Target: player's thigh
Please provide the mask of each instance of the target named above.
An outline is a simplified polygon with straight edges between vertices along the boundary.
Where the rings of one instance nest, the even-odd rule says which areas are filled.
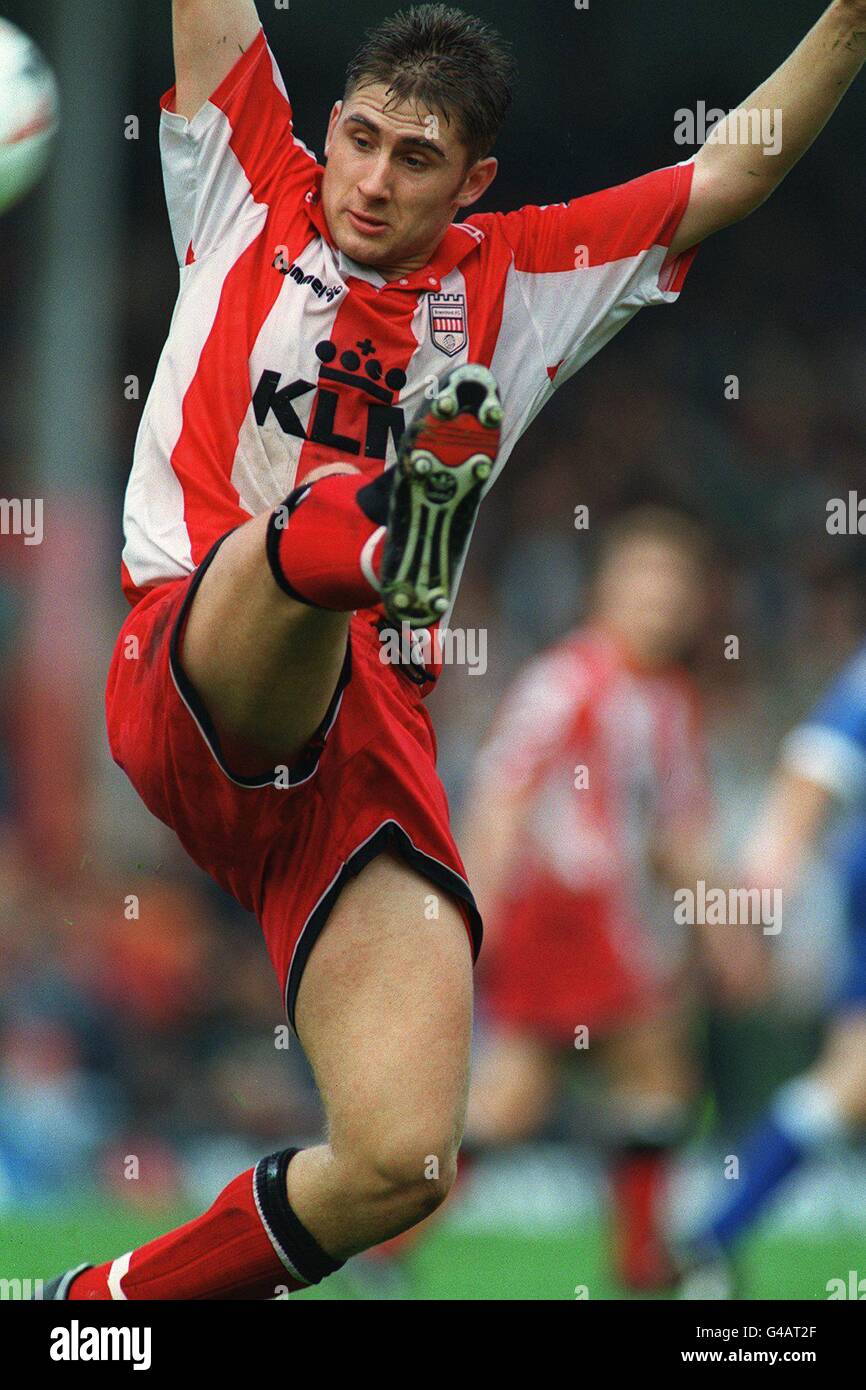
[[[326,1110],[331,1146],[338,1158],[348,1155],[390,1168],[415,1169],[431,1153],[452,1163],[463,1131],[468,1085],[472,1022],[472,955],[464,920],[454,901],[397,858],[383,853],[344,888],[307,963],[298,993],[295,1016],[298,1033],[315,1075]]]
[[[695,1089],[694,1063],[691,1046],[688,1014],[684,1011],[668,1007],[624,1023],[604,1037],[601,1049],[601,1060],[610,1086],[617,1094],[689,1100]]]
[[[335,689],[343,663],[350,615],[323,611],[295,602],[278,588],[269,569],[265,545],[269,515],[262,515],[242,525],[225,539],[203,575],[192,602],[182,642],[180,663],[224,741],[233,738],[252,752],[288,762],[302,749],[323,719]],[[242,773],[261,769],[233,765],[233,770]]]
[[[866,1125],[866,1008],[848,1011],[831,1024],[820,1059],[813,1070],[813,1075],[830,1089],[848,1123],[862,1127]]]
[[[496,1143],[519,1142],[534,1135],[547,1120],[552,1109],[559,1073],[557,1051],[543,1040],[522,1032],[496,1032],[486,1041],[477,1062],[470,1094],[468,1132],[475,1143]]]

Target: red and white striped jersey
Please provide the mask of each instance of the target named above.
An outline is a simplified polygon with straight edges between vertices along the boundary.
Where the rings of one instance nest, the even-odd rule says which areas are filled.
[[[314,466],[345,459],[374,474],[394,461],[402,428],[445,369],[468,360],[491,366],[498,378],[506,411],[500,467],[555,388],[585,364],[642,306],[676,301],[695,250],[670,258],[668,248],[688,202],[694,169],[690,161],[647,174],[626,184],[557,205],[473,216],[450,226],[427,267],[392,283],[342,254],[330,238],[321,203],[322,166],[293,133],[291,106],[262,32],[191,122],[174,112],[174,88],[163,97],[160,136],[169,217],[180,270],[179,298],[142,418],[125,503],[124,587],[131,602],[155,584],[189,574],[226,530],[280,503]]]
[[[527,868],[541,869],[568,891],[605,897],[616,921],[639,921],[657,891],[652,859],[660,834],[709,825],[711,798],[700,703],[694,683],[680,667],[653,673],[634,667],[616,641],[592,626],[578,630],[528,663],[504,697],[478,762],[476,777],[489,796],[498,788],[523,787],[530,792],[530,809],[520,854],[511,867],[509,888],[518,887]]]

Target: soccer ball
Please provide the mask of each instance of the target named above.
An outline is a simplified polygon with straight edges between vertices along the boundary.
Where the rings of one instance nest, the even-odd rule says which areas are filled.
[[[25,194],[39,178],[47,162],[57,123],[58,102],[56,82],[49,66],[33,42],[10,22],[0,19],[0,214]]]

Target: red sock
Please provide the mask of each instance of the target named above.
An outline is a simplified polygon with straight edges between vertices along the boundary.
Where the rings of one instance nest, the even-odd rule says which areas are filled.
[[[618,1278],[627,1288],[649,1290],[669,1287],[673,1276],[673,1267],[664,1235],[664,1207],[671,1156],[669,1148],[648,1148],[623,1151],[614,1162],[611,1175],[614,1223],[615,1259]]]
[[[262,1160],[230,1183],[202,1216],[114,1261],[84,1271],[72,1283],[69,1300],[268,1300],[284,1290],[303,1289],[341,1266],[323,1252],[290,1209],[285,1188],[285,1172],[294,1149]]]
[[[297,488],[272,515],[267,538],[267,552],[273,574],[280,587],[296,600],[334,611],[350,611],[377,603],[380,595],[372,580],[377,574],[384,544],[390,479],[382,475],[383,482],[358,475],[334,475]],[[356,497],[362,488],[367,489],[364,499],[366,511]]]

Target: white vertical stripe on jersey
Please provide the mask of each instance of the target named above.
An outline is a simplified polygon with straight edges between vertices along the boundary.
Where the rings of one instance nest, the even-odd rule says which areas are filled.
[[[197,261],[216,249],[225,238],[234,234],[241,220],[263,216],[265,205],[255,203],[247,175],[231,147],[232,127],[226,114],[210,102],[205,102],[191,122],[175,112],[162,110],[160,126],[160,145],[167,207],[178,262],[183,267],[190,242]]]
[[[197,370],[200,356],[214,323],[225,278],[244,249],[258,235],[267,213],[262,206],[257,219],[246,219],[208,258],[181,270],[181,292],[174,311],[170,333],[160,360],[139,428],[124,507],[125,544],[123,558],[135,586],[143,587],[190,573],[193,568],[190,540],[184,517],[184,500],[180,483],[171,466],[171,458],[182,428],[184,399]],[[187,302],[186,291],[191,276],[196,276],[195,292]]]
[[[261,371],[266,369],[280,372],[280,389],[300,377],[316,384],[320,364],[315,355],[315,344],[332,338],[335,320],[345,297],[346,290],[330,302],[285,275],[279,294],[264,321],[250,353],[251,395],[255,391]],[[252,399],[241,426],[230,479],[244,507],[255,516],[280,504],[294,488],[303,441],[284,432],[272,411],[261,426],[256,422]],[[315,234],[294,259],[303,274],[318,277],[322,283],[332,287],[343,283],[332,250]],[[317,395],[316,388],[295,399],[291,405],[306,435],[309,431]]]

